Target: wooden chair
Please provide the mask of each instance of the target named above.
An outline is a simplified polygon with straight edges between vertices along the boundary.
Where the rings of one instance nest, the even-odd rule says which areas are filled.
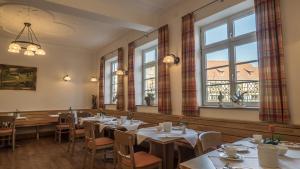
[[[202,155],[203,154],[199,154],[198,146],[202,146],[200,140],[199,142],[199,138],[195,147],[193,147],[185,140],[179,140],[175,142],[175,149],[177,152],[178,161],[177,162],[177,168],[179,168],[179,164],[183,162],[187,161],[198,156]],[[198,132],[198,138],[201,133],[200,131],[196,131]]]
[[[212,131],[206,131],[208,132],[204,132],[199,135],[199,139],[201,143],[202,144],[198,144],[199,154],[204,154],[217,149],[223,144],[222,135],[220,132]]]
[[[64,134],[69,133],[70,125],[71,122],[69,117],[68,116],[72,113],[61,113],[60,115],[59,113],[58,124],[56,125],[55,136],[55,140],[56,142],[57,138],[58,135],[58,140],[60,144],[61,142],[61,135]]]
[[[85,130],[80,128],[76,128],[75,123],[75,119],[73,114],[69,114],[68,117],[69,119],[66,121],[70,121],[69,128],[70,132],[69,130],[69,140],[68,147],[67,151],[69,152],[72,145],[71,155],[72,154],[73,156],[74,152],[74,151],[76,139],[83,138],[84,138],[85,134]]]
[[[118,168],[123,169],[150,169],[157,168],[161,169],[162,167],[162,161],[161,159],[157,157],[142,151],[134,153],[134,147],[133,149],[134,141],[134,136],[131,134],[121,131],[117,130],[114,132],[115,140],[115,157],[116,155],[115,163],[117,159],[117,164]]]
[[[15,121],[16,117],[14,116],[0,116],[0,137],[2,141],[6,141],[6,139],[9,143],[11,140],[12,149],[14,152],[15,148]]]
[[[77,122],[74,124],[76,124],[76,128],[82,128],[83,129],[84,128],[82,124],[80,124],[80,120],[81,118],[92,117],[93,115],[93,114],[89,112],[84,112],[81,111],[77,112]]]
[[[101,150],[104,151],[104,159],[106,159],[106,150],[109,149],[113,149],[114,145],[114,141],[111,139],[107,137],[105,137],[95,138],[95,122],[87,121],[86,121],[82,124],[84,125],[85,135],[85,149],[86,151],[84,157],[84,164],[83,168],[85,168],[86,161],[89,153],[91,157],[90,166],[91,169],[92,169],[94,165],[95,155],[97,150]]]

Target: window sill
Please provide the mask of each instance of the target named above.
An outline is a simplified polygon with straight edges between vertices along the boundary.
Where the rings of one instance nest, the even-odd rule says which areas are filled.
[[[206,109],[226,109],[231,110],[229,109],[236,110],[259,110],[259,108],[257,107],[238,107],[226,106],[222,107],[214,106],[199,106],[199,109],[205,108]]]
[[[149,105],[151,106],[145,105],[135,105],[138,107],[159,107],[156,105]]]

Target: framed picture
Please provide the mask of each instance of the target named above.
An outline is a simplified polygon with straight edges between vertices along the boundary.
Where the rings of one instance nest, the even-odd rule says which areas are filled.
[[[0,90],[36,90],[37,68],[35,67],[29,67],[10,65],[0,64]]]

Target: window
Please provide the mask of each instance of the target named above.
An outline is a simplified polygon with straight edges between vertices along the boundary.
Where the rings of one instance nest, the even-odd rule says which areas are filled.
[[[142,92],[143,104],[146,104],[144,98],[149,94],[153,94],[154,98],[154,102],[156,105],[157,101],[157,46],[153,46],[155,47],[148,48],[143,50],[142,53]]]
[[[111,62],[111,71],[110,76],[111,74],[110,81],[110,87],[111,85],[110,90],[111,88],[110,103],[112,104],[116,104],[117,100],[117,89],[118,83],[117,85],[118,78],[116,72],[118,69],[118,64],[117,60]]]
[[[221,20],[202,27],[200,29],[201,62],[202,78],[202,105],[213,106],[218,105],[218,96],[221,91],[224,97],[223,102],[226,105],[232,105],[231,96],[237,93],[241,93],[246,92],[244,96],[244,105],[251,107],[257,107],[259,102],[259,80],[258,59],[256,35],[256,26],[254,9],[244,11]]]

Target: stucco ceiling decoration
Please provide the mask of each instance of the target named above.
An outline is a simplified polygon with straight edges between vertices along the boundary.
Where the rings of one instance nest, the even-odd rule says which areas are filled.
[[[32,28],[38,36],[43,37],[47,36],[51,36],[61,38],[67,37],[75,33],[75,29],[70,25],[56,21],[55,15],[54,15],[49,11],[44,10],[33,7],[29,7],[25,5],[19,4],[5,4],[0,7],[0,24],[2,27],[3,31],[7,32],[14,35],[18,34],[24,25],[24,22],[28,22],[32,24]]]

